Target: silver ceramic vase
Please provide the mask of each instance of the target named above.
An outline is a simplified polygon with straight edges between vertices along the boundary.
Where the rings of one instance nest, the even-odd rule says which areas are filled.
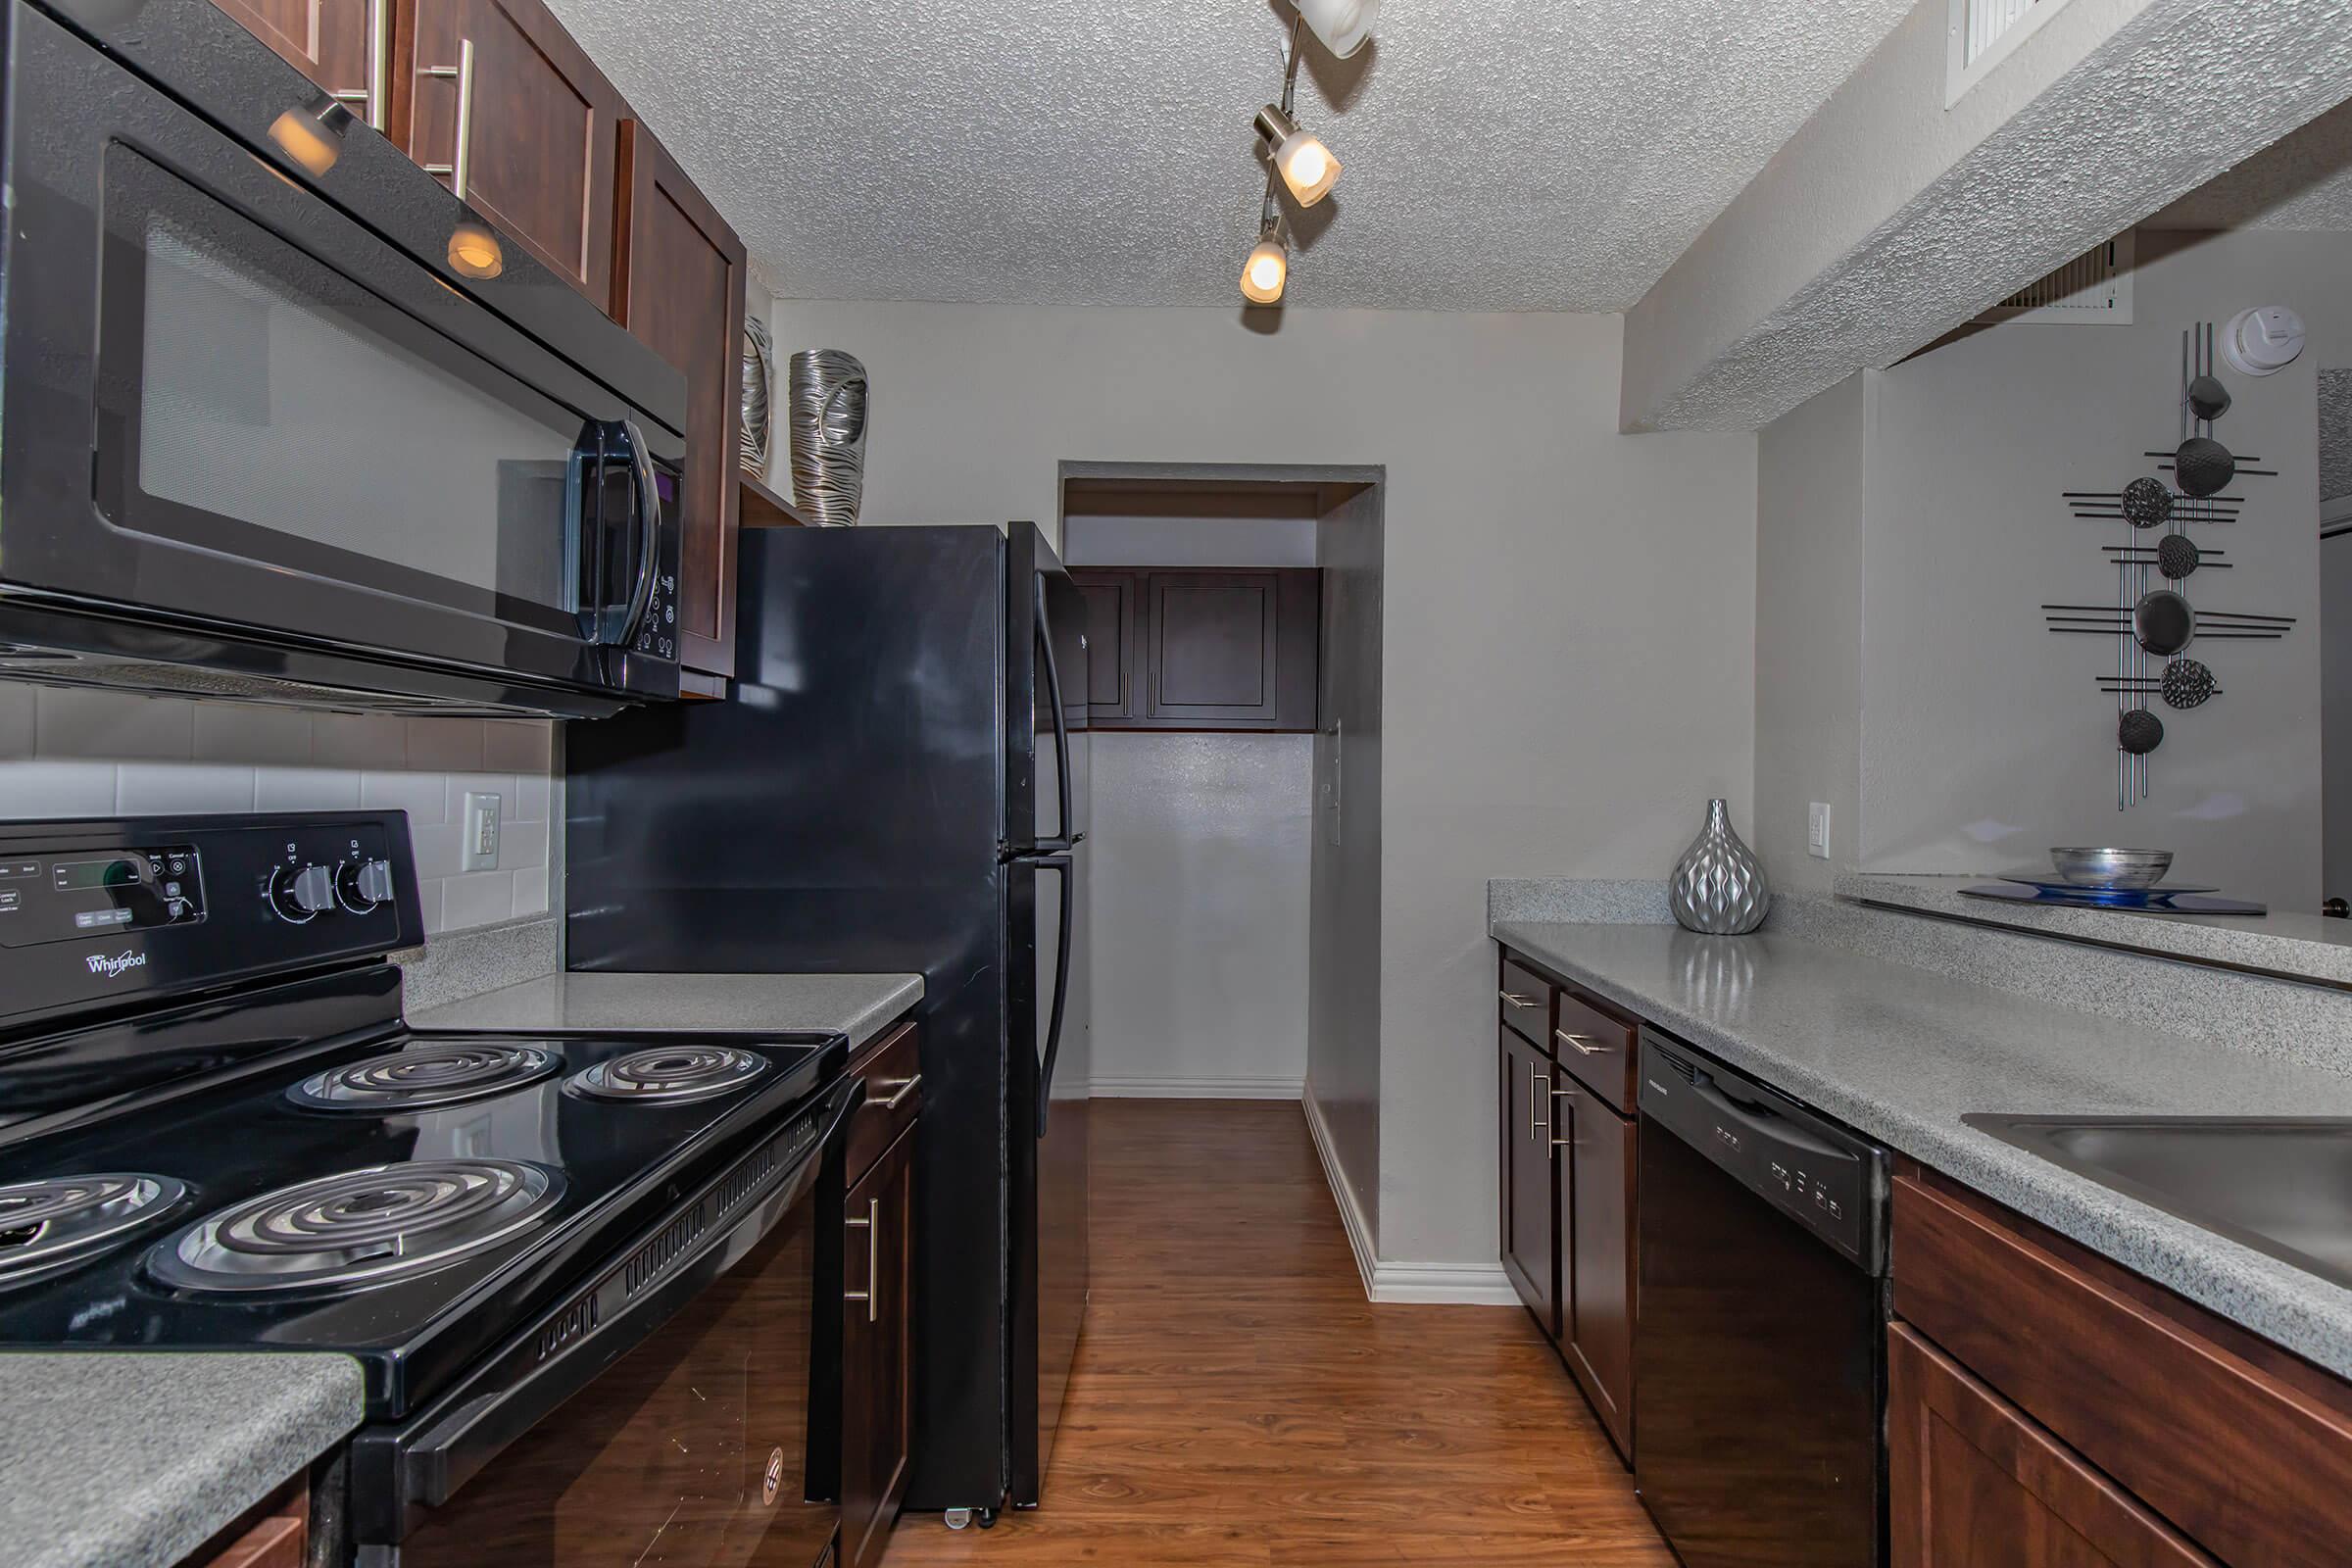
[[[1670,882],[1670,905],[1677,921],[1689,930],[1705,934],[1745,934],[1762,925],[1772,900],[1761,862],[1731,826],[1726,800],[1713,798],[1708,804],[1705,826],[1678,862]]]
[[[795,496],[808,520],[819,526],[845,526],[857,523],[861,497],[868,406],[868,384],[864,366],[853,356],[836,350],[812,350],[794,353],[787,362],[789,446]]]

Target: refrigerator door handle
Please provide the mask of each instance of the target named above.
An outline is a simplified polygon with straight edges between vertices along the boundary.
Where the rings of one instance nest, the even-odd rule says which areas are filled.
[[[1052,708],[1055,740],[1061,835],[1057,840],[1039,842],[1039,850],[1061,849],[1077,842],[1072,814],[1073,793],[1069,734],[1048,608],[1045,575],[1041,571],[1033,576],[1033,597],[1037,638],[1044,656],[1049,700]]]
[[[1060,885],[1060,918],[1058,923],[1056,968],[1051,1003],[1046,1045],[1043,1053],[1037,1106],[1037,1136],[1041,1140],[1047,1135],[1052,1084],[1061,1045],[1072,961],[1072,936],[1075,908],[1075,878],[1074,858],[1065,854],[1037,858],[1034,864],[1056,872]]]

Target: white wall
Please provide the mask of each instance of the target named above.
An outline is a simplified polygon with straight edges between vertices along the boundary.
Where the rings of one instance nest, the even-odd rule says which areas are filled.
[[[2226,549],[2231,568],[2192,576],[2185,591],[2205,608],[2296,616],[2286,640],[2202,642],[2191,651],[2214,669],[2224,694],[2188,712],[2154,704],[2167,737],[2150,759],[2152,799],[2120,814],[2116,806],[2115,704],[2094,683],[2117,666],[2112,643],[2046,630],[2042,603],[2106,604],[2117,590],[2099,547],[2140,537],[2123,525],[2072,520],[2062,491],[2118,489],[2158,462],[2141,454],[2176,444],[2180,330],[2274,299],[2352,326],[2352,240],[2244,232],[2180,245],[2188,236],[2143,235],[2129,327],[1997,326],[1889,369],[1878,378],[1866,486],[1862,866],[1877,870],[1977,872],[2043,862],[2050,844],[2130,842],[2178,851],[2177,872],[2294,910],[2318,907],[2321,830],[2315,354],[2268,379],[2221,371],[2236,401],[2215,434],[2279,475],[2239,477],[2229,492],[2247,498],[2239,523],[2191,530],[2198,545]]]
[[[1784,886],[1818,885],[1820,863],[1801,860],[1804,802],[1834,800],[1833,863],[1872,870],[1982,874],[2044,862],[2050,844],[2130,842],[2176,850],[2179,873],[2290,909],[2317,908],[2323,842],[2320,664],[2328,636],[2320,606],[2316,368],[2352,355],[2352,235],[2257,231],[2219,235],[2141,233],[2132,325],[2004,325],[1968,335],[1886,371],[1857,375],[1778,420],[1759,439],[1758,838]],[[2269,379],[2220,370],[2236,401],[2215,434],[2278,474],[2240,477],[2229,492],[2246,497],[2241,522],[2190,530],[2232,564],[2188,579],[2189,598],[2207,609],[2296,615],[2298,624],[2282,642],[2206,641],[2191,651],[2215,669],[2224,692],[2193,711],[2152,703],[2168,733],[2150,761],[2152,799],[2122,813],[2116,808],[2114,705],[2095,682],[2116,667],[2112,642],[2048,632],[2043,603],[2107,604],[2117,589],[2099,547],[2145,540],[2122,526],[2073,519],[2064,490],[2119,490],[2178,440],[2176,402],[2182,327],[2272,301],[2294,305],[2313,327],[2304,360]],[[1858,770],[1856,810],[1812,789],[1837,789]],[[1841,501],[1859,469],[1860,523],[1850,526]]]
[[[1094,1080],[1096,1094],[1297,1099],[1306,1070],[1308,905],[1313,736],[1302,735],[1104,733],[1090,737],[1094,1036]]]
[[[1384,486],[1356,494],[1317,521],[1317,557],[1322,572],[1317,737],[1315,746],[1308,1020],[1310,1110],[1336,1168],[1351,1235],[1377,1236],[1382,1061],[1382,781],[1385,588]]]
[[[779,301],[777,348],[842,347],[865,362],[874,387],[863,515],[895,523],[1055,518],[1058,461],[1387,465],[1379,1222],[1381,1256],[1494,1268],[1492,951],[1484,930],[1485,881],[1495,874],[1661,875],[1691,835],[1708,795],[1728,795],[1744,815],[1752,776],[1754,438],[1746,434],[1627,438],[1615,433],[1621,328],[1615,318],[1290,310],[1271,332],[1233,310],[1125,310]]]
[[[362,716],[0,682],[0,819],[400,807],[410,813],[425,924],[430,933],[487,925],[548,910],[552,806],[550,723]],[[493,792],[502,796],[501,861],[496,871],[460,873],[459,849],[463,795]]]
[[[1862,701],[1865,401],[1866,372],[1815,396],[1759,433],[1758,460],[1755,681],[1755,816],[1748,836],[1779,890],[1827,890],[1838,865],[1854,863],[1859,841]],[[1808,808],[1816,801],[1831,806],[1831,858],[1814,859],[1807,851]]]

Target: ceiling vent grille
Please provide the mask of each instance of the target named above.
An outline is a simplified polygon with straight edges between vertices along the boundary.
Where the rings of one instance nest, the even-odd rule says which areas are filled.
[[[1986,310],[1977,319],[1981,323],[2015,322],[2095,324],[2130,324],[2132,318],[2133,233],[2129,231],[2096,247]]]
[[[1963,0],[1965,33],[1963,63],[1972,65],[1979,61],[1993,44],[2026,17],[2037,0]]]
[[[2066,4],[2066,0],[1947,0],[1948,11],[1945,102],[1947,108]]]

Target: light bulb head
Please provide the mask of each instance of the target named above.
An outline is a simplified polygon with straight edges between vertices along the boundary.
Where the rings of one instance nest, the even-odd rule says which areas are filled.
[[[1344,59],[1352,55],[1370,38],[1377,22],[1381,0],[1293,0],[1294,7],[1305,24],[1333,55]]]
[[[338,162],[342,148],[343,131],[353,118],[339,102],[323,100],[306,109],[289,109],[281,113],[268,129],[270,138],[287,158],[315,178],[323,177]]]
[[[503,249],[497,237],[484,225],[471,221],[461,221],[453,230],[447,248],[447,260],[452,270],[464,276],[482,279],[498,277],[503,271]]]
[[[1287,250],[1278,232],[1269,225],[1246,260],[1241,281],[1242,293],[1253,304],[1268,305],[1280,303],[1287,283],[1288,261]]]
[[[1255,127],[1267,145],[1269,158],[1296,201],[1302,207],[1313,206],[1327,196],[1342,172],[1342,165],[1318,138],[1300,129],[1279,106],[1267,104],[1255,117]]]

